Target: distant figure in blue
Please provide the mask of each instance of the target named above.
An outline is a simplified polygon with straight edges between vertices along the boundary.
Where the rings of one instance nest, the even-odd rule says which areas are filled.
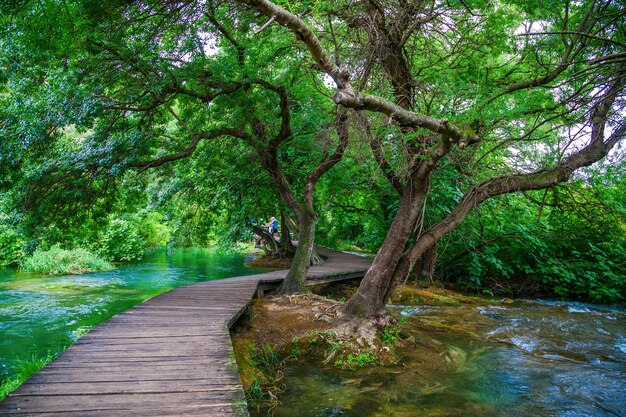
[[[278,220],[274,217],[272,216],[269,223],[269,233],[272,235],[278,233]]]

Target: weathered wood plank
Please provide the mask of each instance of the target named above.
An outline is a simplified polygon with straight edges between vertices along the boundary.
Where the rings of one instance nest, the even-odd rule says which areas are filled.
[[[37,417],[41,416],[48,417],[150,417],[180,417],[183,415],[187,417],[198,416],[222,416],[245,415],[246,405],[242,399],[237,406],[243,413],[237,413],[232,411],[233,404],[224,404],[216,403],[190,407],[186,407],[182,415],[180,407],[169,407],[166,403],[156,408],[145,407],[129,409],[121,407],[117,409],[101,410],[81,410],[77,411],[69,410],[65,410],[61,412],[44,410],[35,412],[23,411],[17,411],[11,414],[12,415],[23,417]]]
[[[119,381],[99,382],[80,382],[62,383],[54,381],[49,381],[25,384],[22,390],[13,396],[73,395],[138,394],[176,393],[191,392],[231,392],[240,390],[239,384],[216,384],[206,379],[171,379],[169,380],[127,380],[121,385]]]
[[[119,409],[130,410],[146,408],[157,408],[165,404],[171,407],[175,405],[183,412],[179,415],[184,415],[184,410],[204,406],[208,404],[222,404],[225,410],[231,407],[234,402],[235,391],[209,391],[205,392],[148,393],[138,395],[134,394],[114,394],[80,395],[25,396],[13,395],[8,396],[5,402],[10,409],[23,412],[44,411],[51,413],[64,413],[68,411],[109,410],[115,410]],[[128,416],[133,415],[131,411]]]

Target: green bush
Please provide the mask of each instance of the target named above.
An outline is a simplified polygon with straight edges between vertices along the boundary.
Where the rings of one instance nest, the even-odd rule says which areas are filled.
[[[588,250],[583,253],[573,250],[566,262],[546,262],[540,266],[541,279],[546,285],[550,286],[558,296],[566,298],[576,297],[574,298],[588,297],[597,302],[612,302],[623,301],[626,290],[626,258],[624,248],[618,244],[604,244],[597,246],[588,243]]]
[[[164,246],[168,244],[171,236],[168,226],[163,223],[163,215],[156,212],[149,212],[143,214],[138,221],[138,227],[140,235],[144,241],[144,245],[146,249],[152,249]]]
[[[4,267],[14,265],[18,265],[23,258],[24,257],[23,250],[24,241],[20,235],[12,229],[2,225],[0,225],[0,267]]]
[[[111,260],[122,261],[127,261],[140,260],[143,256],[146,242],[144,237],[140,233],[138,224],[132,220],[118,219],[112,219],[109,224],[101,239],[101,254]]]
[[[24,271],[53,275],[73,274],[93,272],[113,269],[113,266],[105,260],[84,249],[80,248],[69,250],[61,249],[60,245],[56,245],[47,250],[36,249],[32,256],[24,259],[21,266]]]

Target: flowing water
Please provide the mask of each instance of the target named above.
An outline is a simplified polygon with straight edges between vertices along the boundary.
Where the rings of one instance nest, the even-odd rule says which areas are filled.
[[[293,362],[285,370],[286,391],[280,398],[282,403],[275,411],[276,417],[371,416],[487,416],[626,416],[626,310],[574,303],[517,301],[512,304],[500,304],[409,307],[395,306],[389,307],[407,318],[401,330],[412,344],[403,351],[402,365],[392,367],[378,367],[354,371],[342,371],[331,366],[322,369],[303,362]],[[43,277],[32,274],[0,271],[0,380],[10,376],[14,362],[25,358],[46,356],[48,351],[55,352],[69,345],[93,326],[122,311],[147,299],[177,286],[203,281],[256,273],[264,270],[245,267],[243,255],[219,255],[203,250],[179,250],[174,253],[158,252],[135,264],[121,265],[114,271],[81,275]],[[461,332],[442,332],[431,330],[433,323],[457,327]]]
[[[517,301],[511,304],[500,304],[410,307],[390,307],[407,318],[402,327],[403,336],[412,337],[401,365],[393,367],[378,367],[353,371],[343,371],[329,366],[323,369],[301,362],[292,362],[285,370],[286,392],[279,397],[282,402],[275,410],[276,417],[369,416],[477,416],[556,416],[563,417],[586,416],[626,416],[626,310],[617,308],[604,308],[585,304],[538,301]],[[459,332],[443,332],[432,330],[434,324],[455,327]]]
[[[48,276],[0,270],[0,382],[12,375],[16,361],[47,356],[48,352],[55,353],[65,348],[92,327],[114,315],[161,293],[185,284],[264,272],[268,270],[245,266],[246,255],[236,254],[217,254],[201,249],[180,249],[173,252],[159,251],[148,256],[140,263],[122,264],[112,271],[80,275]]]

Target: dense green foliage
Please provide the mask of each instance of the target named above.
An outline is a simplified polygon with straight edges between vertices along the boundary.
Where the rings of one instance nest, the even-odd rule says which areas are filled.
[[[23,271],[53,275],[78,274],[90,272],[101,271],[113,269],[113,266],[105,260],[90,252],[80,248],[70,250],[62,249],[60,246],[56,245],[47,250],[38,249],[29,257],[24,260],[22,264]]]
[[[3,225],[0,225],[0,267],[4,267],[19,264],[23,257],[23,250],[24,243],[20,235],[15,230]]]
[[[620,184],[587,184],[583,181],[531,196],[509,196],[486,204],[443,242],[441,247],[440,272],[446,280],[460,280],[470,287],[511,295],[525,294],[552,295],[568,298],[590,298],[597,301],[622,301],[626,290],[626,254],[623,249],[626,242],[623,191],[623,177]]]

